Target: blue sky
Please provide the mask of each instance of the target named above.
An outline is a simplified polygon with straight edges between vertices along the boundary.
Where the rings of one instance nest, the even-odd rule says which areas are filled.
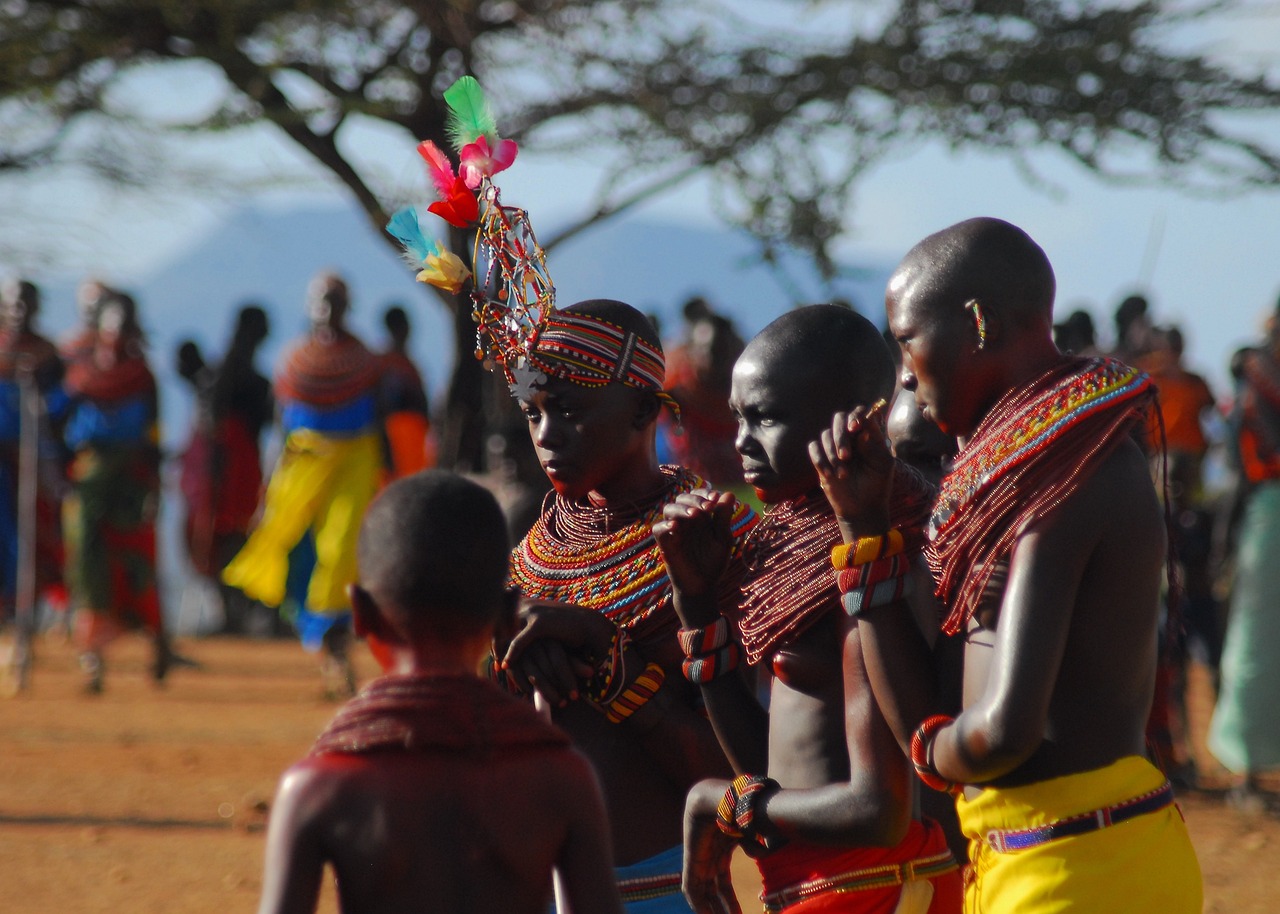
[[[1044,181],[1031,187],[1007,159],[979,151],[954,153],[933,144],[894,156],[868,172],[851,201],[849,228],[836,250],[845,260],[890,268],[920,237],[975,214],[998,216],[1021,225],[1046,248],[1059,278],[1058,314],[1081,306],[1092,312],[1106,342],[1115,305],[1129,291],[1146,290],[1157,321],[1181,323],[1187,336],[1189,361],[1224,389],[1226,360],[1235,348],[1255,336],[1280,293],[1280,190],[1255,190],[1246,194],[1190,195],[1165,186],[1126,187],[1103,183],[1054,151],[1031,152],[1029,161]],[[62,273],[100,274],[125,286],[206,231],[235,201],[213,201],[172,194],[148,201],[112,196],[64,180],[51,184],[31,183],[17,206],[0,213],[0,272],[30,271],[30,265],[6,257],[7,242],[36,232],[69,238],[75,252],[63,264]],[[551,161],[526,153],[503,178],[504,201],[529,209],[536,225],[560,225],[588,207],[594,183],[589,165]],[[1280,11],[1256,6],[1253,12],[1201,28],[1182,40],[1226,54],[1246,67],[1277,71],[1280,55]],[[411,137],[381,128],[356,130],[350,142],[362,161],[408,186],[426,188]],[[263,129],[240,141],[202,147],[202,155],[253,162],[261,170],[285,174],[302,158]],[[718,224],[704,188],[696,183],[679,188],[639,210],[636,217],[709,227]],[[1280,150],[1280,118],[1240,120],[1253,135]],[[691,277],[689,281],[714,291],[715,276]],[[308,202],[336,191],[297,191]],[[862,302],[865,311],[879,314],[879,302]]]

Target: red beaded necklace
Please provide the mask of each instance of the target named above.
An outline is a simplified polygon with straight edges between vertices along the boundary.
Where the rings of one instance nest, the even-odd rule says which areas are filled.
[[[930,523],[927,557],[938,583],[936,594],[950,609],[942,630],[950,635],[961,631],[976,610],[987,582],[1023,530],[1065,500],[1137,423],[1145,421],[1155,399],[1155,388],[1147,374],[1107,358],[1067,359],[1022,388],[1006,394],[985,417],[943,481]]]
[[[826,498],[818,492],[782,503],[769,510],[748,536],[743,550],[746,569],[736,621],[747,662],[754,665],[770,654],[779,643],[796,636],[841,603],[830,561],[831,549],[842,542],[838,521]],[[923,538],[923,527],[932,504],[933,490],[917,471],[899,462],[894,465],[890,511],[891,524],[904,530],[916,549]]]

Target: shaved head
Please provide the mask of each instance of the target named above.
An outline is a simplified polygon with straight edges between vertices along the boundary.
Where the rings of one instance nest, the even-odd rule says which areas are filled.
[[[830,391],[837,408],[846,409],[892,397],[895,384],[893,358],[880,330],[856,312],[838,305],[820,304],[793,309],[774,320],[749,342],[741,358],[783,369],[794,377],[811,381],[815,390]]]
[[[889,295],[900,298],[909,287],[915,296],[949,307],[961,308],[971,299],[998,311],[1009,321],[1023,325],[1042,320],[1051,323],[1056,286],[1053,270],[1045,253],[1025,231],[1005,221],[988,217],[980,217],[963,221],[926,237],[909,251],[890,281]]]
[[[371,504],[362,523],[357,554],[361,586],[375,597],[382,611],[412,630],[459,634],[477,631],[494,622],[502,610],[510,548],[505,517],[490,491],[458,475],[442,471],[426,471],[392,482]]]

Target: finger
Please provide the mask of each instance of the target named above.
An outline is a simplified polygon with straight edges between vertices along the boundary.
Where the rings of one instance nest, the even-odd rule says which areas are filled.
[[[548,639],[540,642],[537,648],[529,652],[528,661],[536,670],[538,689],[552,706],[563,707],[578,697],[578,686],[568,654],[560,642]]]

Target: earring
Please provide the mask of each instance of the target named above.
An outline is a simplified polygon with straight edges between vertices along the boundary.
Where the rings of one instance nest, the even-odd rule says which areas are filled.
[[[984,349],[986,341],[986,321],[979,302],[975,298],[965,303],[965,308],[972,311],[976,324],[978,336],[978,344],[977,348],[980,350]]]

